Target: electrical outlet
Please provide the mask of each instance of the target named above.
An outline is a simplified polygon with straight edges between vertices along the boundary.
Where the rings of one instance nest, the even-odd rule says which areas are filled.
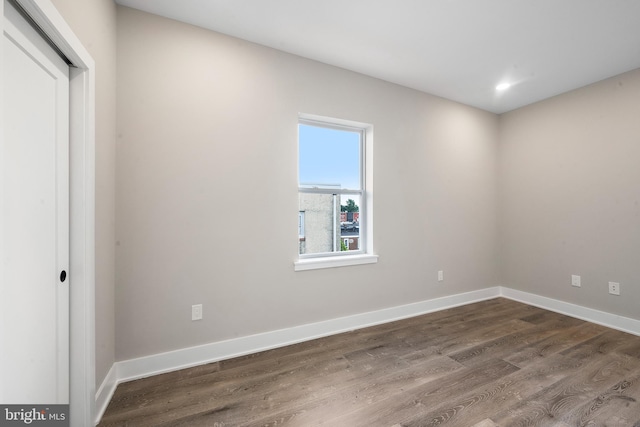
[[[571,278],[571,285],[575,287],[581,287],[581,277],[578,275],[572,275]]]
[[[202,320],[203,316],[203,308],[202,304],[198,304],[196,305],[192,305],[192,321],[198,320]]]
[[[439,271],[438,272],[438,281],[440,282],[444,280],[444,274],[442,270],[441,270]]]
[[[620,295],[620,284],[616,282],[610,282],[608,283],[609,287],[609,294],[616,295]]]

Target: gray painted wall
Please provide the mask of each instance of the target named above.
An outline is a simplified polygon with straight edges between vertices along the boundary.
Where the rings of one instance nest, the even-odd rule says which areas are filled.
[[[95,59],[97,66],[96,371],[98,385],[115,361],[473,290],[498,284],[638,319],[640,294],[638,252],[640,245],[640,168],[636,167],[640,152],[640,70],[499,116],[364,76],[119,6],[116,55],[116,6],[109,0],[52,0]],[[374,124],[375,248],[380,257],[379,264],[294,273],[292,264],[297,255],[296,126],[299,111]],[[190,305],[204,303],[204,321],[190,322]],[[622,297],[611,297],[605,292],[608,280],[622,283]],[[569,286],[570,274],[582,275],[582,289]],[[409,225],[397,226],[397,212],[409,212]],[[445,270],[445,282],[436,282],[436,270]]]
[[[118,7],[117,107],[118,115],[117,183],[116,358],[121,360],[359,313],[492,286],[497,283],[496,176],[498,116],[365,76],[138,11]],[[301,272],[292,270],[298,252],[297,133],[298,112],[374,124],[374,247],[380,258],[378,264]],[[204,320],[190,321],[191,304],[204,304]],[[398,224],[398,212],[409,212],[409,220]],[[445,270],[445,282],[437,283],[437,270]]]
[[[93,58],[96,65],[96,161],[95,169],[96,177],[96,243],[96,308],[96,382],[99,387],[115,360],[114,287],[115,275],[115,171],[116,129],[116,5],[112,0],[51,0]]]
[[[500,247],[501,284],[517,289],[640,320],[640,69],[503,115],[500,119],[499,181]],[[608,295],[608,281],[620,282],[622,296]],[[581,275],[582,288],[570,287],[571,274]]]

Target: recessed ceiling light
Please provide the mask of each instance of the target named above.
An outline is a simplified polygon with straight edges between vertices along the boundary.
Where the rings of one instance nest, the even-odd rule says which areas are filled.
[[[509,83],[502,83],[496,86],[496,90],[501,91],[503,91],[509,88],[512,85]]]

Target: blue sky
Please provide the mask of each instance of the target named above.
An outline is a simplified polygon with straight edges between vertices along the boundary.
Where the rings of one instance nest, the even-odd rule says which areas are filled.
[[[360,152],[360,133],[299,124],[299,184],[340,184],[342,188],[359,189],[360,171]]]

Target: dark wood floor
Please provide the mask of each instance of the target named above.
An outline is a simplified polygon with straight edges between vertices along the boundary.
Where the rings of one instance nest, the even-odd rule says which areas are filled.
[[[509,426],[640,426],[640,337],[635,336],[505,299],[499,298],[252,355],[121,384],[117,390],[99,426],[198,426],[219,427],[242,426],[441,426],[482,427]]]

